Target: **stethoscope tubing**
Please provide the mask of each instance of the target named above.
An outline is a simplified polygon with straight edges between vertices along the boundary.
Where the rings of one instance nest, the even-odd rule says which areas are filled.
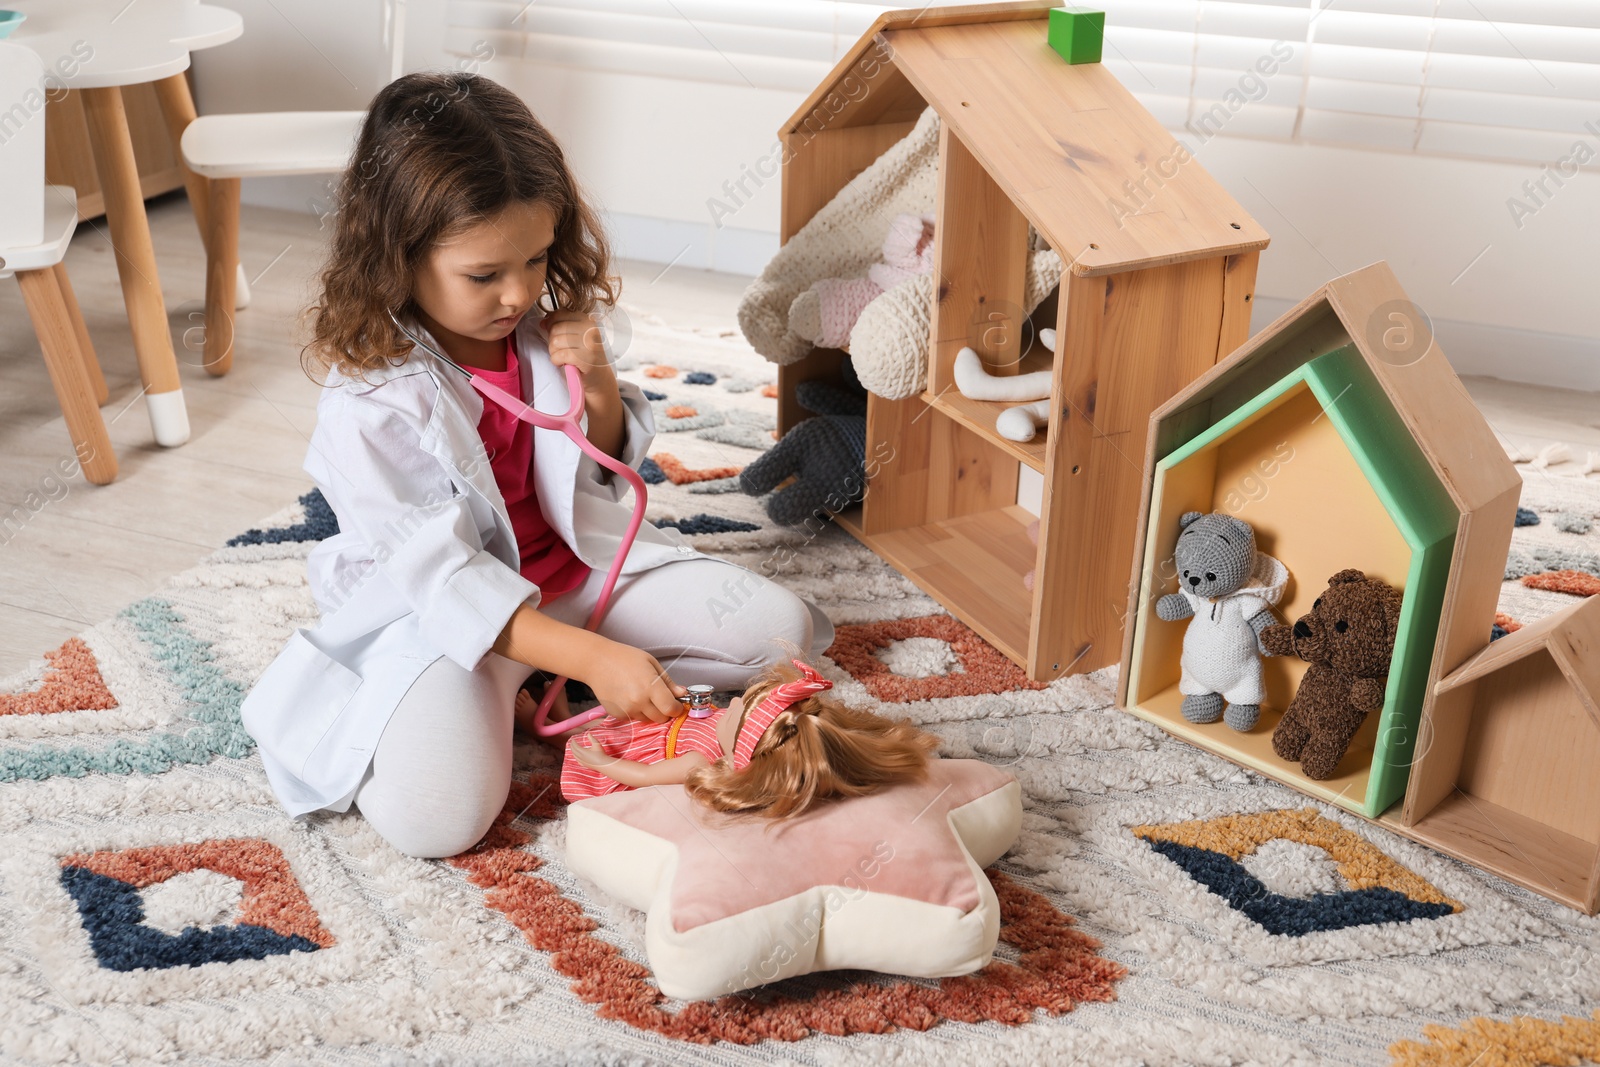
[[[635,501],[630,520],[585,628],[594,632],[603,619],[615,586],[644,519],[648,498],[646,484],[638,473],[624,462],[609,455],[589,440],[583,430],[584,400],[581,373],[570,364],[563,368],[571,402],[567,413],[556,415],[539,411],[455,361],[413,333],[390,311],[390,319],[413,344],[465,376],[479,393],[519,419],[541,429],[556,430],[565,434],[587,455],[608,470],[622,478],[633,490]],[[568,678],[560,675],[548,684],[535,714],[535,732],[542,737],[555,737],[572,731],[608,714],[600,708],[575,715],[557,724],[548,723],[549,710]]]

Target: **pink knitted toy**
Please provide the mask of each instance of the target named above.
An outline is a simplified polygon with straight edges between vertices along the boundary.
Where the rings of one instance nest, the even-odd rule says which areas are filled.
[[[789,310],[789,326],[792,332],[822,347],[841,347],[848,344],[857,318],[865,307],[878,296],[909,278],[930,273],[933,266],[933,221],[932,217],[903,214],[894,217],[883,245],[883,260],[870,266],[867,278],[823,279],[795,298]]]

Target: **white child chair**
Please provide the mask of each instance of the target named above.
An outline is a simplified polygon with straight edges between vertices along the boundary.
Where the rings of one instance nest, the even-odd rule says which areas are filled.
[[[28,114],[0,142],[0,273],[0,278],[16,275],[80,465],[90,483],[107,484],[116,479],[117,463],[99,407],[108,400],[108,391],[62,259],[77,224],[76,192],[72,187],[45,185],[44,64],[31,48],[0,42],[0,101],[17,101]]]
[[[233,333],[230,311],[235,307],[235,288],[238,271],[238,233],[241,178],[343,172],[366,112],[362,111],[325,111],[206,115],[189,122],[181,137],[182,156],[189,169],[206,180],[207,208],[195,214],[206,230],[203,241],[207,255],[204,362],[211,375],[223,375],[232,367]]]
[[[237,269],[240,183],[242,178],[335,173],[345,170],[366,111],[320,111],[205,115],[182,124],[181,154],[187,168],[206,181],[206,209],[195,214],[202,226],[207,256],[205,366],[214,375],[224,374],[232,366],[233,334],[229,309],[235,307],[235,279],[243,276]],[[382,0],[384,42],[388,47],[383,85],[399,77],[403,69],[406,0]]]

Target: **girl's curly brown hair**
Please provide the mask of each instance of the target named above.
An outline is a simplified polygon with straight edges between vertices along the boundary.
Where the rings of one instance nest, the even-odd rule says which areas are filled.
[[[903,720],[892,720],[850,707],[819,693],[793,704],[774,719],[758,743],[746,768],[735,769],[730,755],[690,773],[684,785],[689,795],[716,811],[775,819],[799,815],[830,798],[866,795],[898,783],[923,780],[939,740]],[[793,667],[784,662],[770,667],[744,692],[743,708],[754,709],[774,687],[801,677]]]
[[[406,74],[375,95],[337,191],[333,234],[319,299],[310,309],[312,336],[303,353],[308,371],[336,368],[342,375],[359,378],[366,371],[403,362],[412,346],[389,319],[388,312],[416,317],[411,297],[414,272],[437,243],[520,202],[546,203],[556,214],[555,239],[548,253],[547,286],[556,309],[589,312],[617,300],[617,280],[609,275],[609,248],[596,212],[585,202],[556,140],[515,94],[488,78],[455,70]]]

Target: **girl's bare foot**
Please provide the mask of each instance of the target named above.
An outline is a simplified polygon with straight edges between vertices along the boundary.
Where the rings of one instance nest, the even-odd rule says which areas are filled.
[[[540,737],[536,725],[536,717],[538,702],[526,689],[519,689],[514,699],[514,717],[516,725],[529,734],[556,745],[562,745],[567,738],[563,734],[552,737]],[[549,710],[547,717],[547,723],[555,723],[569,718],[571,714],[564,688],[557,695]]]
[[[535,722],[537,703],[526,689],[518,689],[514,701],[514,716],[516,725],[528,733],[536,735]]]

